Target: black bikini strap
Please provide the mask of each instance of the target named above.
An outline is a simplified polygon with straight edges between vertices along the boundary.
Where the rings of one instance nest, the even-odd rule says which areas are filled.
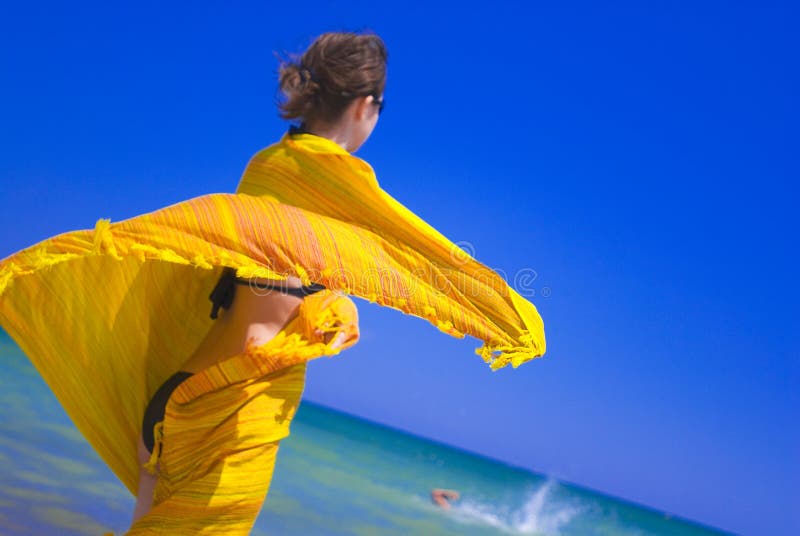
[[[225,267],[217,284],[212,291],[208,298],[212,301],[212,310],[210,316],[212,320],[218,318],[218,310],[221,307],[227,310],[231,307],[235,294],[235,284],[250,285],[252,281],[240,279],[235,276],[236,270],[233,268]],[[253,286],[260,290],[272,289],[287,293],[294,296],[302,298],[319,291],[326,289],[324,285],[317,283],[297,288],[282,288],[269,285],[263,285],[253,282]]]
[[[287,293],[294,296],[303,298],[306,296],[325,289],[324,285],[317,283],[310,285],[298,287],[278,287],[271,284],[263,284],[255,282],[252,282],[253,287],[259,290],[266,290],[268,289],[277,290],[283,293]],[[235,278],[234,283],[244,285],[251,285],[251,281],[237,278]]]
[[[211,319],[216,319],[218,315],[218,311],[220,307],[229,309],[232,303],[235,293],[235,288],[234,284],[235,276],[235,269],[227,267],[225,267],[216,285],[209,296],[209,298],[212,302],[212,310],[210,315]]]

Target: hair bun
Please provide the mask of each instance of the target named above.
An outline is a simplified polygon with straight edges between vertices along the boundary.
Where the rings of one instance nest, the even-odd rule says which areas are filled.
[[[289,61],[282,61],[279,70],[279,88],[286,97],[285,102],[279,102],[280,116],[284,119],[322,120],[333,123],[340,117],[355,96],[373,94],[382,94],[385,82],[386,49],[380,37],[371,33],[359,34],[347,32],[331,32],[319,35],[302,55],[289,55]]]
[[[306,84],[310,81],[314,82],[317,86],[322,87],[322,85],[319,79],[312,68],[305,65],[301,62],[298,66],[298,68],[301,78],[302,83]]]

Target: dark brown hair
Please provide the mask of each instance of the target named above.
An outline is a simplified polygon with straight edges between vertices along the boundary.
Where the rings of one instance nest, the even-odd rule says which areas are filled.
[[[349,32],[330,32],[319,35],[301,56],[289,54],[289,61],[280,60],[278,75],[279,89],[286,97],[286,101],[277,103],[283,119],[321,120],[327,122],[333,122],[340,118],[347,107],[354,98],[372,94],[377,99],[381,97],[385,88],[387,53],[384,43],[380,37],[370,32],[360,34]]]

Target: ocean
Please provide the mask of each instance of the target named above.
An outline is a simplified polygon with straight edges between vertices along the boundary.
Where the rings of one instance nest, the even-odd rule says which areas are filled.
[[[293,422],[291,436],[281,443],[270,491],[252,535],[706,535],[725,533],[517,467],[419,437],[304,400]],[[135,501],[72,424],[38,373],[13,341],[0,330],[0,535],[100,535],[109,530],[121,535],[129,525]],[[430,500],[434,488],[456,489],[461,497],[446,511]]]

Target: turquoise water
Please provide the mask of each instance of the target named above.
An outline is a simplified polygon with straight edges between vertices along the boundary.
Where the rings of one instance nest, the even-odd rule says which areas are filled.
[[[292,424],[292,435],[281,444],[270,493],[252,534],[259,535],[457,535],[535,534],[544,535],[635,535],[658,534],[683,535],[717,534],[721,532],[564,483],[524,470],[372,423],[305,401]],[[32,365],[5,333],[0,332],[0,534],[100,534],[109,530],[121,535],[129,524],[135,501],[73,426]],[[434,488],[457,489],[462,495],[447,512],[432,504],[429,492]]]

